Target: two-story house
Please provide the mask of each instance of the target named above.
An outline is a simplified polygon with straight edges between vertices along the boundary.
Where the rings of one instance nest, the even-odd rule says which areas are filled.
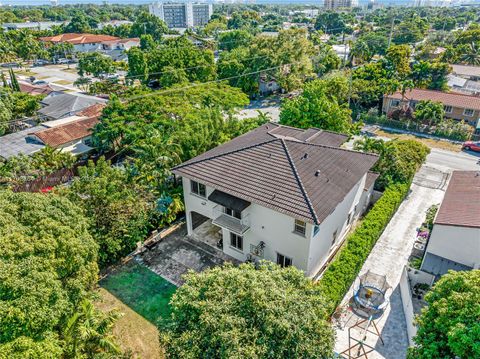
[[[405,105],[409,105],[413,110],[418,102],[424,100],[429,100],[442,103],[445,111],[445,117],[457,120],[461,120],[467,122],[472,126],[477,127],[480,117],[480,97],[470,95],[455,93],[421,89],[413,89],[406,92],[404,96],[398,91],[392,94],[384,95],[383,102],[383,112],[387,114],[393,110]]]
[[[189,235],[211,244],[218,243],[223,252],[241,261],[266,259],[284,266],[294,265],[310,276],[314,276],[342,241],[354,221],[368,206],[376,175],[368,172],[379,158],[375,155],[342,149],[338,147],[347,140],[347,136],[312,128],[304,130],[268,123],[192,159],[174,168],[173,172],[182,177],[188,231]]]

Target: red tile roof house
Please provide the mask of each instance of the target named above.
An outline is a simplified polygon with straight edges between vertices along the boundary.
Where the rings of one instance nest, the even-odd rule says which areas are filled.
[[[75,155],[82,155],[90,152],[94,149],[91,146],[91,136],[94,126],[99,122],[99,118],[102,110],[105,105],[101,104],[95,104],[78,113],[76,117],[80,117],[72,121],[32,133],[31,135],[36,137],[43,144],[54,148],[58,148],[65,152],[68,152]],[[69,120],[68,118],[64,120]]]
[[[449,182],[444,198],[435,218],[433,227],[422,263],[421,269],[434,275],[441,276],[449,270],[467,270],[480,268],[480,171],[454,171]]]
[[[401,92],[396,92],[389,95],[384,95],[383,102],[383,112],[387,114],[391,112],[394,109],[406,104],[413,108],[420,100],[431,100],[436,102],[440,102],[444,105],[445,113],[445,117],[465,121],[476,128],[480,118],[480,97],[476,96],[462,94],[420,89],[413,89],[406,92],[403,100]]]
[[[103,50],[103,43],[107,41],[120,40],[120,38],[113,36],[105,35],[87,34],[67,33],[58,35],[46,37],[41,37],[40,41],[46,42],[59,43],[66,42],[71,43],[74,47],[74,51],[79,52],[85,52],[98,51]]]
[[[20,91],[24,93],[27,93],[31,95],[47,95],[54,91],[49,85],[35,85],[25,82],[21,81],[17,82],[19,83]]]
[[[174,168],[172,172],[182,177],[188,230],[190,236],[214,246],[221,246],[224,253],[241,261],[266,259],[284,266],[294,265],[313,277],[342,242],[351,225],[365,210],[369,203],[376,175],[368,172],[377,161],[378,156],[339,148],[346,140],[348,136],[311,128],[304,130],[268,123],[192,159]]]

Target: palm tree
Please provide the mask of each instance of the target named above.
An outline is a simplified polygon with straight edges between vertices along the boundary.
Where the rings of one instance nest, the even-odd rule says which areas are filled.
[[[104,313],[95,309],[92,303],[87,300],[83,300],[80,305],[77,311],[67,322],[66,326],[63,331],[63,338],[65,342],[66,351],[65,358],[75,358],[79,357],[92,358],[101,353],[110,354],[121,354],[119,346],[115,343],[113,335],[111,333],[114,324],[120,315],[115,312]]]
[[[462,55],[461,60],[467,64],[475,66],[480,65],[480,51],[478,47],[475,43],[472,42],[468,47],[466,53]]]
[[[353,46],[351,50],[350,56],[352,63],[354,59],[355,60],[358,60],[360,63],[363,62],[370,60],[372,56],[370,49],[368,45],[365,41],[357,41]]]

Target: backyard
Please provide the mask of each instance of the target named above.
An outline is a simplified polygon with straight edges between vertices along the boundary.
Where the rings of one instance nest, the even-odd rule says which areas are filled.
[[[134,357],[143,358],[162,358],[163,356],[158,339],[159,331],[168,322],[170,315],[169,301],[176,289],[176,286],[154,273],[144,266],[133,261],[116,270],[100,281],[99,298],[96,302],[97,308],[106,311],[115,309],[124,314],[117,322],[114,329],[114,333],[125,350],[129,350]]]

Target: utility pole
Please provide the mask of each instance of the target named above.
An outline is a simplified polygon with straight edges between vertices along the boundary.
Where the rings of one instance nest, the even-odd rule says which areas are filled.
[[[388,43],[387,50],[390,47],[393,35],[394,25],[395,17],[393,17],[391,23],[391,27]]]

